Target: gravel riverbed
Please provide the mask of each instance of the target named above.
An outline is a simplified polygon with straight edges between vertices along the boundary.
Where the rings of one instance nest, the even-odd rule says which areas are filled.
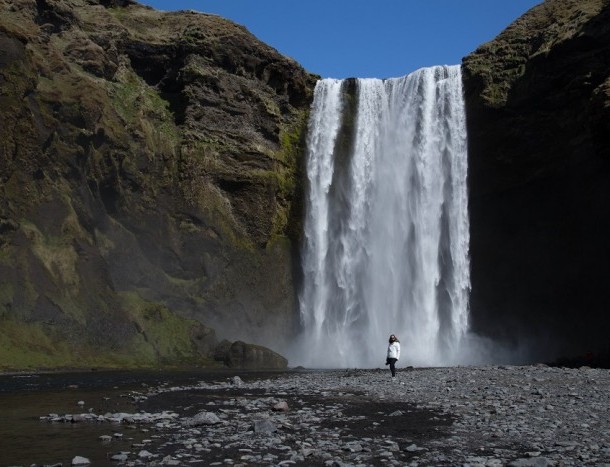
[[[138,408],[134,413],[41,414],[41,423],[108,423],[108,434],[99,439],[107,448],[109,465],[298,465],[317,466],[422,465],[517,466],[610,465],[610,370],[585,368],[573,369],[538,366],[508,366],[401,369],[396,379],[391,378],[388,370],[345,370],[292,372],[269,378],[245,382],[238,375],[220,381],[173,387],[164,386],[128,393]],[[145,439],[130,445],[130,450],[112,450],[115,440],[128,438],[134,429],[145,433]],[[86,453],[75,453],[75,462],[86,462]]]

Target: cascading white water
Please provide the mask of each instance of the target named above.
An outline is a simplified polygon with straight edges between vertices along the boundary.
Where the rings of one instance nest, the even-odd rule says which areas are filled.
[[[387,339],[390,333],[398,334],[403,349],[401,365],[442,365],[456,363],[461,339],[468,328],[469,261],[468,256],[469,235],[466,178],[467,172],[465,119],[459,66],[440,66],[419,70],[405,77],[393,79],[321,80],[316,86],[308,133],[307,174],[309,183],[306,210],[303,261],[303,286],[300,298],[302,332],[299,346],[291,362],[311,367],[378,367],[384,363]]]

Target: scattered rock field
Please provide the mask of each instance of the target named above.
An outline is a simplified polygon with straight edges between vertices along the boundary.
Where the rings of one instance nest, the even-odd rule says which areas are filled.
[[[108,423],[108,434],[99,440],[108,447],[110,461],[116,465],[211,465],[256,466],[260,465],[355,466],[553,466],[584,465],[610,466],[610,370],[585,368],[575,369],[549,367],[540,365],[401,369],[396,378],[391,378],[387,370],[341,370],[292,372],[269,378],[245,382],[237,375],[224,381],[177,387],[163,386],[129,394],[139,409],[137,413],[77,414],[51,414],[41,417],[41,422]],[[148,438],[131,445],[132,450],[112,451],[112,442],[128,435],[130,429],[143,430]]]

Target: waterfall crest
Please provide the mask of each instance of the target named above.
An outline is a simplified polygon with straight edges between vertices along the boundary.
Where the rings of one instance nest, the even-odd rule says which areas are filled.
[[[461,340],[468,328],[469,261],[468,256],[469,234],[466,179],[467,171],[465,120],[460,66],[439,66],[419,70],[402,78],[383,80],[376,79],[320,80],[316,86],[309,125],[306,168],[308,180],[303,255],[303,285],[299,298],[302,333],[291,362],[310,367],[377,367],[383,364],[388,335],[395,332],[403,345],[401,365],[442,365],[455,363]]]

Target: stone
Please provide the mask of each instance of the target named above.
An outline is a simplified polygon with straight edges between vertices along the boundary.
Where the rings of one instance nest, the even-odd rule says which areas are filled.
[[[71,465],[75,466],[82,465],[86,465],[91,464],[90,460],[88,458],[80,456],[76,456],[72,459],[71,464]]]
[[[288,403],[285,401],[280,401],[271,408],[275,411],[286,412],[289,410]]]
[[[213,425],[217,424],[222,422],[216,414],[212,412],[202,411],[186,421],[187,426]]]
[[[226,362],[228,366],[234,368],[257,369],[283,369],[287,368],[287,361],[285,358],[273,351],[264,347],[239,341],[235,341],[230,347],[227,355]]]
[[[140,450],[137,455],[139,458],[144,459],[148,459],[154,456],[153,455],[151,452],[150,452],[146,450]]]
[[[162,459],[161,464],[162,465],[177,466],[181,465],[181,461],[177,459],[173,459],[171,456],[166,456]]]
[[[235,377],[231,378],[231,384],[235,386],[239,387],[243,385],[243,380],[238,376],[233,376]]]
[[[521,458],[514,461],[508,463],[508,467],[545,467],[554,465],[555,464],[545,457],[536,457],[534,458]]]
[[[253,428],[254,432],[259,433],[272,433],[277,431],[277,427],[268,419],[259,419],[254,421]]]

